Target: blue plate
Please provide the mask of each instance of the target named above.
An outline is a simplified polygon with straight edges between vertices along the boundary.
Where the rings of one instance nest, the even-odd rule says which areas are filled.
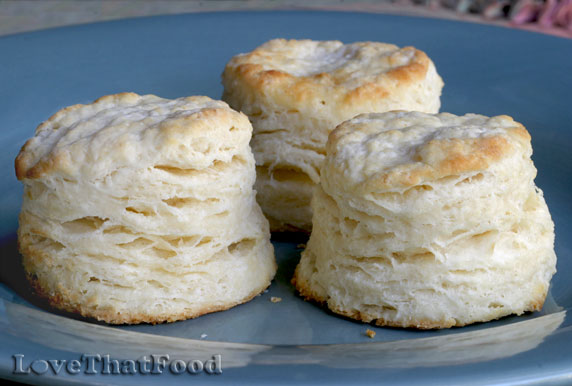
[[[48,30],[0,38],[0,156],[0,240],[2,268],[0,290],[0,376],[26,382],[59,384],[67,382],[128,384],[205,382],[260,383],[378,383],[461,384],[564,383],[572,381],[572,319],[566,312],[572,308],[572,238],[572,211],[570,192],[572,185],[572,41],[528,32],[458,22],[374,14],[323,12],[251,12],[179,15],[128,20]],[[300,236],[283,236],[274,240],[280,270],[269,291],[250,302],[230,310],[172,324],[113,327],[88,322],[51,311],[31,296],[20,267],[15,235],[22,190],[14,175],[13,161],[25,139],[32,136],[36,125],[64,106],[91,101],[103,95],[125,91],[156,94],[168,98],[198,94],[221,97],[220,73],[229,58],[276,37],[342,40],[346,42],[371,40],[413,45],[429,53],[446,83],[441,110],[455,113],[508,114],[524,124],[532,134],[538,185],[543,189],[555,223],[558,269],[543,311],[467,327],[438,331],[418,331],[373,327],[336,316],[295,296],[289,281],[300,254]],[[105,354],[129,371],[133,360],[154,355],[170,355],[163,374],[133,375],[102,374]],[[81,358],[82,354],[98,354],[104,358],[96,362],[95,375],[52,370],[52,365]],[[168,369],[174,363],[191,365],[198,360],[223,374],[176,374]],[[15,364],[30,370],[30,374],[14,374]],[[363,334],[368,326],[378,334],[372,340]],[[269,302],[271,295],[283,298],[281,303]]]

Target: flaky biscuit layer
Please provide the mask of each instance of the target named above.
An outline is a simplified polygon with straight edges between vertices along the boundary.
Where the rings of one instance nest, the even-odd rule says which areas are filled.
[[[304,297],[325,303],[335,312],[367,322],[397,327],[440,328],[463,325],[541,309],[555,268],[554,227],[541,191],[534,184],[536,170],[531,160],[530,136],[523,126],[506,116],[489,118],[472,114],[461,117],[445,114],[434,115],[411,112],[392,112],[383,114],[366,114],[343,123],[330,135],[326,160],[323,165],[320,186],[316,189],[312,203],[314,213],[312,234],[295,275],[296,286]]]
[[[36,135],[25,144],[16,161],[16,171],[25,188],[18,235],[24,266],[37,291],[57,307],[111,323],[156,323],[195,317],[205,313],[226,309],[250,299],[269,285],[276,269],[267,222],[255,200],[255,193],[252,188],[255,178],[254,158],[248,145],[252,129],[247,117],[230,109],[225,103],[205,97],[192,97],[173,100],[127,93],[103,97],[89,105],[78,105],[62,110],[38,127]]]
[[[235,56],[228,63],[222,77],[224,88],[223,99],[234,108],[247,114],[254,127],[254,134],[251,144],[258,165],[271,177],[258,187],[258,195],[264,211],[279,228],[298,227],[307,231],[311,229],[310,200],[304,200],[304,211],[299,206],[300,197],[291,196],[289,186],[279,175],[291,174],[295,184],[302,178],[310,179],[314,185],[319,181],[319,168],[324,159],[327,137],[337,124],[358,114],[368,112],[383,112],[396,109],[425,111],[433,113],[439,111],[442,82],[427,54],[412,47],[400,48],[391,44],[368,42],[345,44],[337,41],[285,40],[278,39],[267,42],[250,53]],[[302,211],[308,213],[300,220]],[[282,197],[290,197],[285,203]]]

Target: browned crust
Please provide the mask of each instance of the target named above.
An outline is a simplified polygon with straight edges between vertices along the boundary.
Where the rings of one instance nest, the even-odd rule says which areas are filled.
[[[61,292],[52,293],[49,289],[42,285],[41,281],[32,274],[27,273],[27,277],[35,293],[40,297],[47,300],[51,306],[59,310],[80,315],[85,318],[90,318],[110,324],[138,324],[142,323],[157,324],[182,320],[191,319],[210,313],[226,310],[238,305],[246,303],[264,291],[271,284],[269,283],[262,287],[254,290],[242,300],[228,304],[217,306],[205,307],[197,311],[190,312],[182,312],[174,314],[164,315],[156,315],[144,313],[118,313],[110,311],[100,310],[96,310],[84,306],[71,300],[69,296]]]
[[[280,91],[279,99],[286,103],[285,98],[292,104],[300,106],[306,104],[312,104],[324,98],[333,98],[337,103],[347,106],[360,105],[365,101],[373,101],[388,97],[394,90],[399,89],[421,82],[426,76],[432,62],[425,53],[412,47],[399,47],[383,43],[365,42],[360,43],[361,47],[370,44],[381,44],[392,47],[397,50],[414,50],[413,59],[408,64],[394,68],[354,88],[348,88],[342,85],[344,79],[336,77],[333,73],[320,73],[307,76],[297,76],[278,69],[266,69],[260,64],[254,62],[273,54],[273,48],[277,45],[287,46],[297,42],[293,40],[276,39],[265,44],[246,54],[234,57],[227,64],[223,73],[223,80],[226,95],[238,86],[231,84],[236,80],[243,84],[239,87],[250,89],[262,94],[275,94]]]
[[[452,175],[485,170],[495,163],[512,154],[516,147],[516,143],[530,144],[531,137],[527,130],[519,123],[514,122],[515,126],[506,129],[506,134],[502,134],[476,138],[433,139],[417,148],[411,163],[403,164],[388,171],[378,173],[373,177],[368,179],[365,188],[371,190],[394,188],[405,188],[417,185],[425,181],[431,181]],[[338,144],[344,137],[358,128],[355,123],[349,121],[340,125],[330,134],[327,147],[329,156],[337,151]],[[507,118],[512,119],[506,116],[498,116]]]
[[[15,171],[17,179],[21,180],[25,178],[37,178],[55,167],[61,160],[62,154],[48,159],[41,163],[36,165],[30,165],[32,156],[28,152],[31,146],[33,138],[29,138],[22,147],[18,155],[15,160]],[[76,104],[61,109],[36,127],[35,133],[37,133],[53,122],[60,119],[71,112],[87,106],[86,104]],[[109,100],[130,100],[137,101],[140,97],[139,95],[131,92],[125,92],[116,94],[103,96],[89,104],[95,104],[105,102]]]
[[[338,85],[339,80],[328,73],[320,73],[309,76],[296,76],[277,69],[264,70],[263,65],[248,62],[249,59],[259,57],[265,50],[259,47],[250,53],[241,57],[243,63],[232,68],[233,61],[229,62],[226,71],[231,71],[255,89],[272,88],[278,87],[292,95],[298,96],[298,100],[303,100],[304,91],[310,92],[317,87],[327,86],[332,87]],[[391,80],[403,85],[418,82],[424,79],[431,62],[426,53],[409,46],[401,48],[401,50],[414,50],[413,60],[406,65],[394,68],[379,76],[374,81],[364,83],[359,87],[348,91],[347,98],[352,99],[359,95],[371,97],[379,95],[363,92],[369,89],[374,90],[381,84]]]
[[[393,170],[387,173],[378,174],[374,180],[369,181],[379,187],[408,187],[417,185],[424,181],[435,180],[447,176],[470,172],[485,170],[493,163],[503,158],[512,148],[508,140],[501,136],[494,136],[477,139],[430,140],[422,149],[428,156],[427,158],[418,154],[413,159],[419,163],[405,172],[401,170]]]
[[[492,321],[513,314],[520,315],[526,312],[539,311],[542,309],[546,295],[546,291],[537,298],[532,300],[524,310],[520,312],[507,312],[488,319],[477,319],[467,323],[463,323],[453,318],[442,320],[437,320],[423,319],[408,323],[398,322],[381,318],[372,318],[371,316],[356,310],[351,312],[339,309],[330,305],[327,299],[319,296],[305,283],[297,279],[299,266],[298,264],[291,282],[304,300],[316,303],[322,307],[326,307],[335,313],[346,317],[366,323],[370,323],[379,326],[425,330],[441,329],[455,327],[461,327],[476,323]]]
[[[365,83],[354,89],[347,92],[343,101],[349,105],[359,105],[365,100],[373,100],[386,98],[390,96],[392,88],[401,88],[408,85],[422,82],[425,78],[431,63],[430,59],[425,53],[409,46],[401,48],[404,50],[414,50],[415,53],[413,59],[409,64],[395,68],[379,76],[373,81]]]
[[[166,137],[165,145],[179,146],[177,135],[186,134],[193,132],[202,133],[217,126],[204,123],[215,120],[219,121],[223,120],[228,127],[250,129],[250,124],[246,115],[237,112],[227,107],[206,107],[190,115],[174,120],[167,120],[158,124]],[[74,161],[67,149],[45,149],[48,151],[39,157],[33,150],[33,144],[39,140],[36,136],[26,141],[15,160],[15,172],[18,180],[40,178],[56,170],[67,170],[68,166],[73,165]],[[134,93],[126,92],[101,97],[89,104],[78,104],[61,109],[36,128],[36,135],[41,131],[68,114],[79,109],[104,103],[124,105],[128,106],[136,104],[140,99],[149,96],[141,96]],[[188,100],[204,98],[205,102],[211,100],[209,97],[194,96],[182,99]],[[59,129],[56,123],[52,129],[54,131]]]
[[[31,140],[28,140],[20,152],[15,161],[15,165],[16,175],[18,180],[27,179],[37,179],[55,169],[60,165],[71,162],[65,153],[56,153],[49,157],[44,159],[32,166],[30,166],[31,160],[30,154],[26,154],[26,147]]]

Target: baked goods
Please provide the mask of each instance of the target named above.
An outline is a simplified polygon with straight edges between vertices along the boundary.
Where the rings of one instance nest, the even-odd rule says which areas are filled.
[[[460,326],[542,308],[556,264],[553,224],[541,191],[534,184],[536,170],[531,159],[532,151],[529,134],[523,126],[506,115],[489,118],[479,115],[428,114],[417,112],[389,112],[381,114],[363,114],[341,124],[331,133],[327,145],[327,155],[321,171],[321,182],[312,201],[314,229],[293,280],[302,297],[324,303],[335,312],[356,319],[381,325],[427,329]]]
[[[437,113],[440,106],[440,96],[443,83],[432,62],[426,54],[412,47],[399,48],[391,44],[368,42],[345,44],[337,41],[286,40],[278,39],[267,42],[250,53],[234,56],[227,65],[222,76],[224,88],[223,99],[233,108],[248,114],[255,130],[251,144],[257,163],[257,198],[270,222],[272,230],[311,230],[311,211],[309,206],[314,185],[319,182],[319,167],[324,158],[327,137],[337,124],[360,113],[381,112],[398,109]]]
[[[249,300],[269,286],[276,268],[267,222],[256,202],[252,187],[255,179],[254,159],[249,147],[252,128],[246,116],[230,109],[227,104],[203,96],[169,100],[150,95],[124,93],[102,97],[91,104],[71,106],[60,111],[38,127],[35,136],[25,144],[16,160],[16,173],[25,188],[18,235],[24,266],[37,292],[47,297],[55,307],[112,323],[165,322],[195,317],[205,313],[226,309]]]

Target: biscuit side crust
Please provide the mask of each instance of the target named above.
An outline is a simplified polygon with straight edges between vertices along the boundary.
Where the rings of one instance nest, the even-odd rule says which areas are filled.
[[[527,307],[520,312],[516,313],[510,311],[500,312],[496,317],[477,319],[464,323],[454,318],[437,320],[423,319],[418,319],[414,321],[401,322],[393,320],[387,320],[383,318],[373,316],[355,309],[351,311],[341,309],[333,305],[329,304],[327,297],[321,296],[315,291],[310,286],[306,281],[301,279],[298,265],[291,280],[292,284],[304,300],[314,302],[320,306],[325,307],[337,314],[366,323],[370,323],[379,326],[404,328],[408,328],[422,330],[428,330],[441,329],[455,327],[461,327],[475,323],[486,322],[499,319],[513,314],[520,315],[526,312],[541,311],[545,300],[546,293],[540,294],[538,298],[531,301]]]
[[[99,321],[103,321],[109,324],[138,324],[143,323],[158,324],[196,318],[202,315],[226,310],[238,305],[243,304],[248,302],[263,292],[270,284],[269,282],[262,286],[256,288],[242,300],[218,306],[206,306],[196,311],[190,312],[168,313],[164,315],[156,315],[139,312],[133,312],[118,314],[114,312],[89,308],[85,307],[79,303],[73,302],[67,294],[60,292],[52,294],[38,279],[28,274],[27,277],[35,293],[40,297],[47,300],[51,306],[60,310],[71,313],[78,314],[86,318],[93,318]]]

